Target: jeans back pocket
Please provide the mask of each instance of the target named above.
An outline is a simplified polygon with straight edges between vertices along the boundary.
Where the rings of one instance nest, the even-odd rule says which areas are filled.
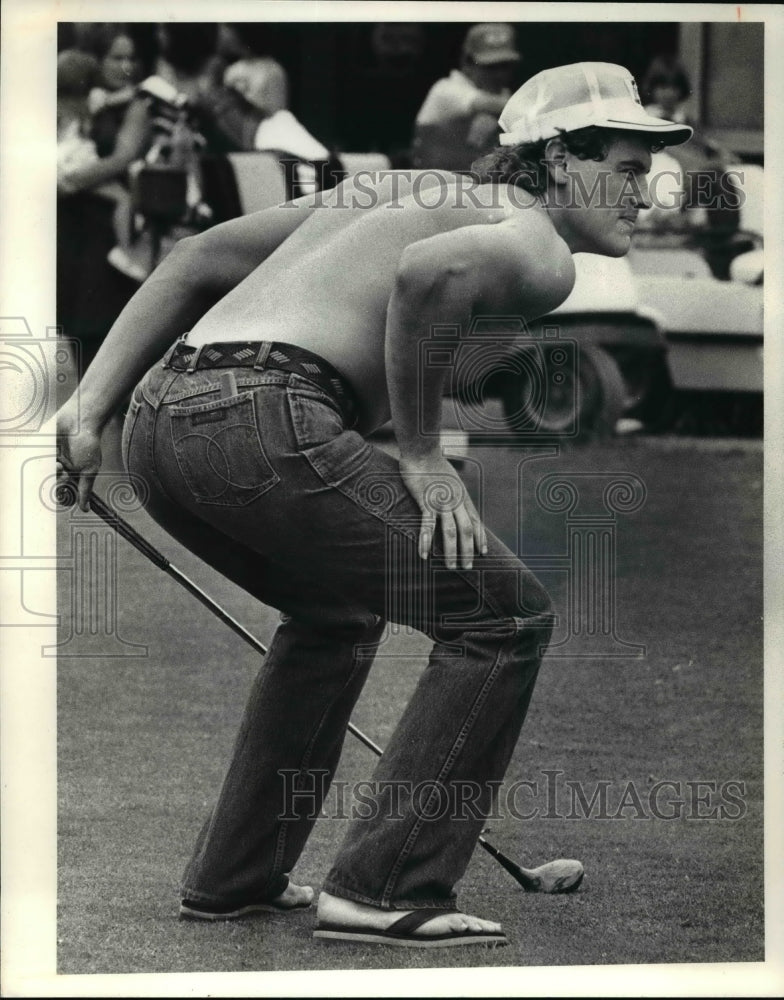
[[[166,407],[169,416],[173,446],[180,472],[197,502],[229,506],[246,506],[278,483],[280,478],[271,465],[264,451],[258,429],[253,390],[238,395],[189,406],[170,405]]]

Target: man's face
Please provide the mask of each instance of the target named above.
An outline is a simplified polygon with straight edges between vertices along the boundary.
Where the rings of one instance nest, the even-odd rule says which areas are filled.
[[[613,139],[606,158],[600,162],[590,159],[582,160],[567,151],[565,163],[567,182],[559,193],[559,198],[565,198],[566,218],[571,238],[568,242],[573,252],[589,252],[615,257],[623,256],[628,252],[639,211],[650,206],[647,177],[651,167],[650,138],[633,133],[629,133]]]

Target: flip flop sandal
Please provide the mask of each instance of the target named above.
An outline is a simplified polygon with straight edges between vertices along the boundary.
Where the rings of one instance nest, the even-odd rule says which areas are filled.
[[[180,904],[179,915],[182,918],[209,921],[233,920],[257,913],[282,913],[309,908],[313,902],[295,904],[291,906],[285,906],[263,901],[230,907],[183,899]]]
[[[475,944],[499,946],[508,944],[508,940],[502,932],[464,930],[435,935],[424,935],[415,933],[419,928],[436,917],[446,915],[452,911],[434,908],[424,908],[412,912],[397,920],[384,931],[366,927],[338,924],[318,924],[314,932],[314,937],[327,940],[336,940],[360,943],[373,943],[407,947],[430,948],[471,945]]]

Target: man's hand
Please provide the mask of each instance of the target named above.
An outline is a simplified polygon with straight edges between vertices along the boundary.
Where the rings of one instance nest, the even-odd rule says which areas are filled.
[[[56,416],[57,426],[58,455],[56,464],[58,485],[65,485],[70,482],[76,484],[78,505],[84,511],[89,510],[89,497],[102,460],[100,441],[100,433],[84,422],[66,404]]]
[[[399,464],[401,475],[406,486],[422,512],[418,549],[421,558],[426,559],[430,551],[436,527],[440,524],[447,568],[457,568],[457,558],[459,552],[461,568],[471,569],[475,551],[486,555],[487,541],[485,529],[462,481],[442,454],[415,459],[401,458]]]

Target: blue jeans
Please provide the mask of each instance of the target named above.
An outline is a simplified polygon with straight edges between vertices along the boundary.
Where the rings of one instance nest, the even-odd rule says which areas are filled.
[[[158,363],[135,389],[124,428],[122,456],[149,513],[182,544],[265,604],[279,609],[283,616],[251,691],[231,761],[215,807],[202,830],[184,877],[183,892],[190,900],[228,904],[273,898],[281,892],[304,846],[338,762],[351,714],[389,620],[423,631],[434,641],[430,660],[373,776],[374,798],[352,822],[323,888],[333,894],[386,909],[455,908],[454,885],[463,875],[517,741],[554,620],[548,595],[530,571],[491,533],[488,555],[475,558],[473,570],[447,569],[436,540],[434,556],[425,562],[417,556],[418,508],[402,482],[395,460],[346,427],[334,400],[321,388],[295,373],[244,368],[176,372]]]

